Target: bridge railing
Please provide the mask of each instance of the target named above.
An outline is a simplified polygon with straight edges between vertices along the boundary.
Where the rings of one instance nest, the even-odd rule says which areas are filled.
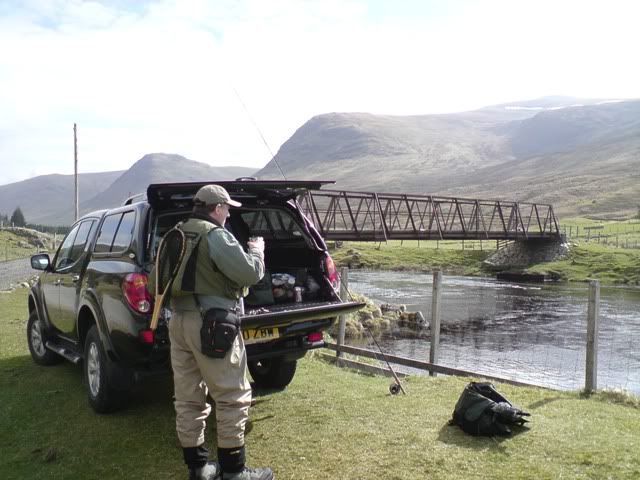
[[[554,238],[560,235],[558,224],[551,205],[519,202],[511,202],[425,195],[329,190],[311,190],[297,198],[304,212],[327,240],[384,241],[394,239],[404,240],[409,239],[439,240],[454,239],[513,239]]]

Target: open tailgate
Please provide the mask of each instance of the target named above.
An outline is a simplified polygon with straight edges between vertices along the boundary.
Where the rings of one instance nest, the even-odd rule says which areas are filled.
[[[366,303],[359,302],[325,301],[321,302],[290,303],[259,308],[254,310],[247,308],[244,315],[240,317],[242,322],[242,329],[251,328],[280,327],[291,325],[295,323],[331,318],[339,315],[351,313],[360,310]]]

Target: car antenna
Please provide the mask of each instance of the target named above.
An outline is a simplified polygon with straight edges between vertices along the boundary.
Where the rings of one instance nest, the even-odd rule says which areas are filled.
[[[249,119],[260,136],[263,142],[270,154],[272,159],[276,165],[280,173],[286,182],[287,179],[276,159],[275,155],[267,142],[262,132],[250,113],[235,87],[232,87],[238,99],[246,113]]]

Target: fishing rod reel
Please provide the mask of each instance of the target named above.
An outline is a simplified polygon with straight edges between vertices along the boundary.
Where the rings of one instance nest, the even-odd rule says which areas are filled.
[[[396,395],[401,392],[402,386],[398,383],[392,382],[389,387],[389,391],[391,395]]]

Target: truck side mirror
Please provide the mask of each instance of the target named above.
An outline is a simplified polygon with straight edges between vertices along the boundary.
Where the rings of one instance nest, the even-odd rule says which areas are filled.
[[[48,270],[51,264],[50,259],[48,254],[43,253],[41,254],[36,254],[31,257],[31,268],[38,270]]]

